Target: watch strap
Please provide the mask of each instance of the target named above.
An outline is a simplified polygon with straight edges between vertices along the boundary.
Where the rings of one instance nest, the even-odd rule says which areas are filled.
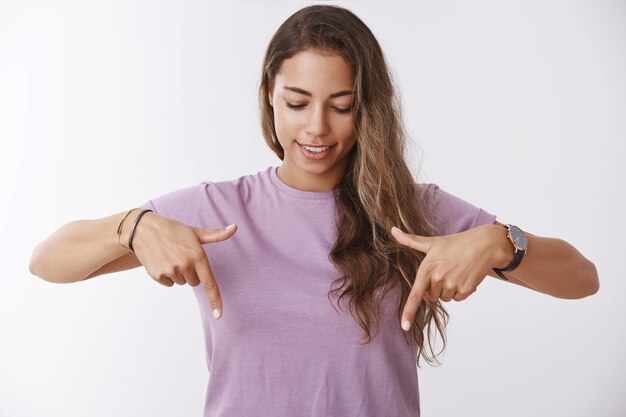
[[[503,279],[507,281],[508,281],[508,278],[507,278],[500,272],[501,270],[494,268],[493,269],[496,273],[498,275]]]
[[[507,237],[511,242],[514,245],[515,251],[514,257],[510,264],[505,267],[500,269],[496,268],[492,268],[501,278],[508,281],[508,279],[501,273],[504,272],[514,270],[520,263],[525,253],[525,250],[519,249],[513,243],[510,233],[507,233]],[[503,226],[508,229],[509,229],[511,225],[507,224]]]
[[[524,250],[517,250],[514,255],[514,258],[508,266],[500,270],[503,271],[510,271],[516,268],[520,263],[523,256],[525,252]]]

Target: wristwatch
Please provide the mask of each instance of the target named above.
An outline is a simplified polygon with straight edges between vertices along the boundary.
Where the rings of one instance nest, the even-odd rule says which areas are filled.
[[[515,269],[520,263],[523,257],[527,250],[528,246],[528,242],[526,237],[523,231],[519,227],[507,224],[502,226],[508,229],[507,237],[512,243],[515,249],[514,257],[510,264],[504,268],[500,269],[496,268],[492,268],[502,279],[509,281],[501,272],[511,271]]]

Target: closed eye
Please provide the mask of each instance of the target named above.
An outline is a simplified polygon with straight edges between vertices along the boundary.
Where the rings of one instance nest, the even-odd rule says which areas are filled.
[[[300,105],[294,105],[287,102],[286,101],[286,106],[291,109],[295,110],[299,110],[303,108],[305,106],[304,104]],[[351,106],[350,108],[345,109],[339,108],[333,108],[335,111],[341,114],[345,114],[351,112],[352,110]]]

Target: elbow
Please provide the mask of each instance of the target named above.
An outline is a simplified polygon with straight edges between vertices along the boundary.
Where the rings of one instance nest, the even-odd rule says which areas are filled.
[[[37,260],[38,258],[37,253],[39,245],[37,245],[34,249],[29,262],[29,272],[33,275],[40,277],[39,269]]]
[[[588,274],[588,276],[590,291],[587,295],[588,296],[594,295],[595,294],[599,291],[600,287],[599,279],[596,267],[592,262],[588,262],[590,263],[590,271]]]
[[[37,265],[31,262],[29,265],[29,270],[31,274],[47,282],[60,284],[61,283],[65,283],[65,281],[56,280],[52,278],[47,274],[37,267]]]
[[[39,276],[37,272],[36,265],[33,261],[32,258],[29,264],[29,271],[32,275]]]
[[[29,266],[29,272],[33,275],[38,277],[48,282],[54,282],[46,278],[45,273],[42,273],[42,272],[41,268],[37,262],[34,257],[30,259]]]
[[[589,262],[584,268],[580,268],[580,272],[569,275],[571,278],[562,283],[553,291],[545,292],[557,298],[574,300],[588,297],[596,294],[599,290],[600,285],[596,268],[593,263]]]
[[[600,287],[598,275],[597,270],[595,266],[592,262],[589,262],[588,268],[586,268],[584,273],[581,278],[582,285],[579,285],[581,289],[578,298],[585,298],[593,295],[598,293]]]
[[[38,277],[48,282],[56,282],[49,278],[47,273],[45,272],[45,268],[42,268],[42,263],[40,254],[41,250],[40,248],[41,244],[36,246],[32,253],[31,258],[29,262],[29,272],[33,275]]]

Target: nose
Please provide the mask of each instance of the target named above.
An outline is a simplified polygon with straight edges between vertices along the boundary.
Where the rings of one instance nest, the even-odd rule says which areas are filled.
[[[312,106],[308,116],[307,133],[313,137],[322,136],[329,132],[329,125],[327,119],[327,115],[324,106]]]

